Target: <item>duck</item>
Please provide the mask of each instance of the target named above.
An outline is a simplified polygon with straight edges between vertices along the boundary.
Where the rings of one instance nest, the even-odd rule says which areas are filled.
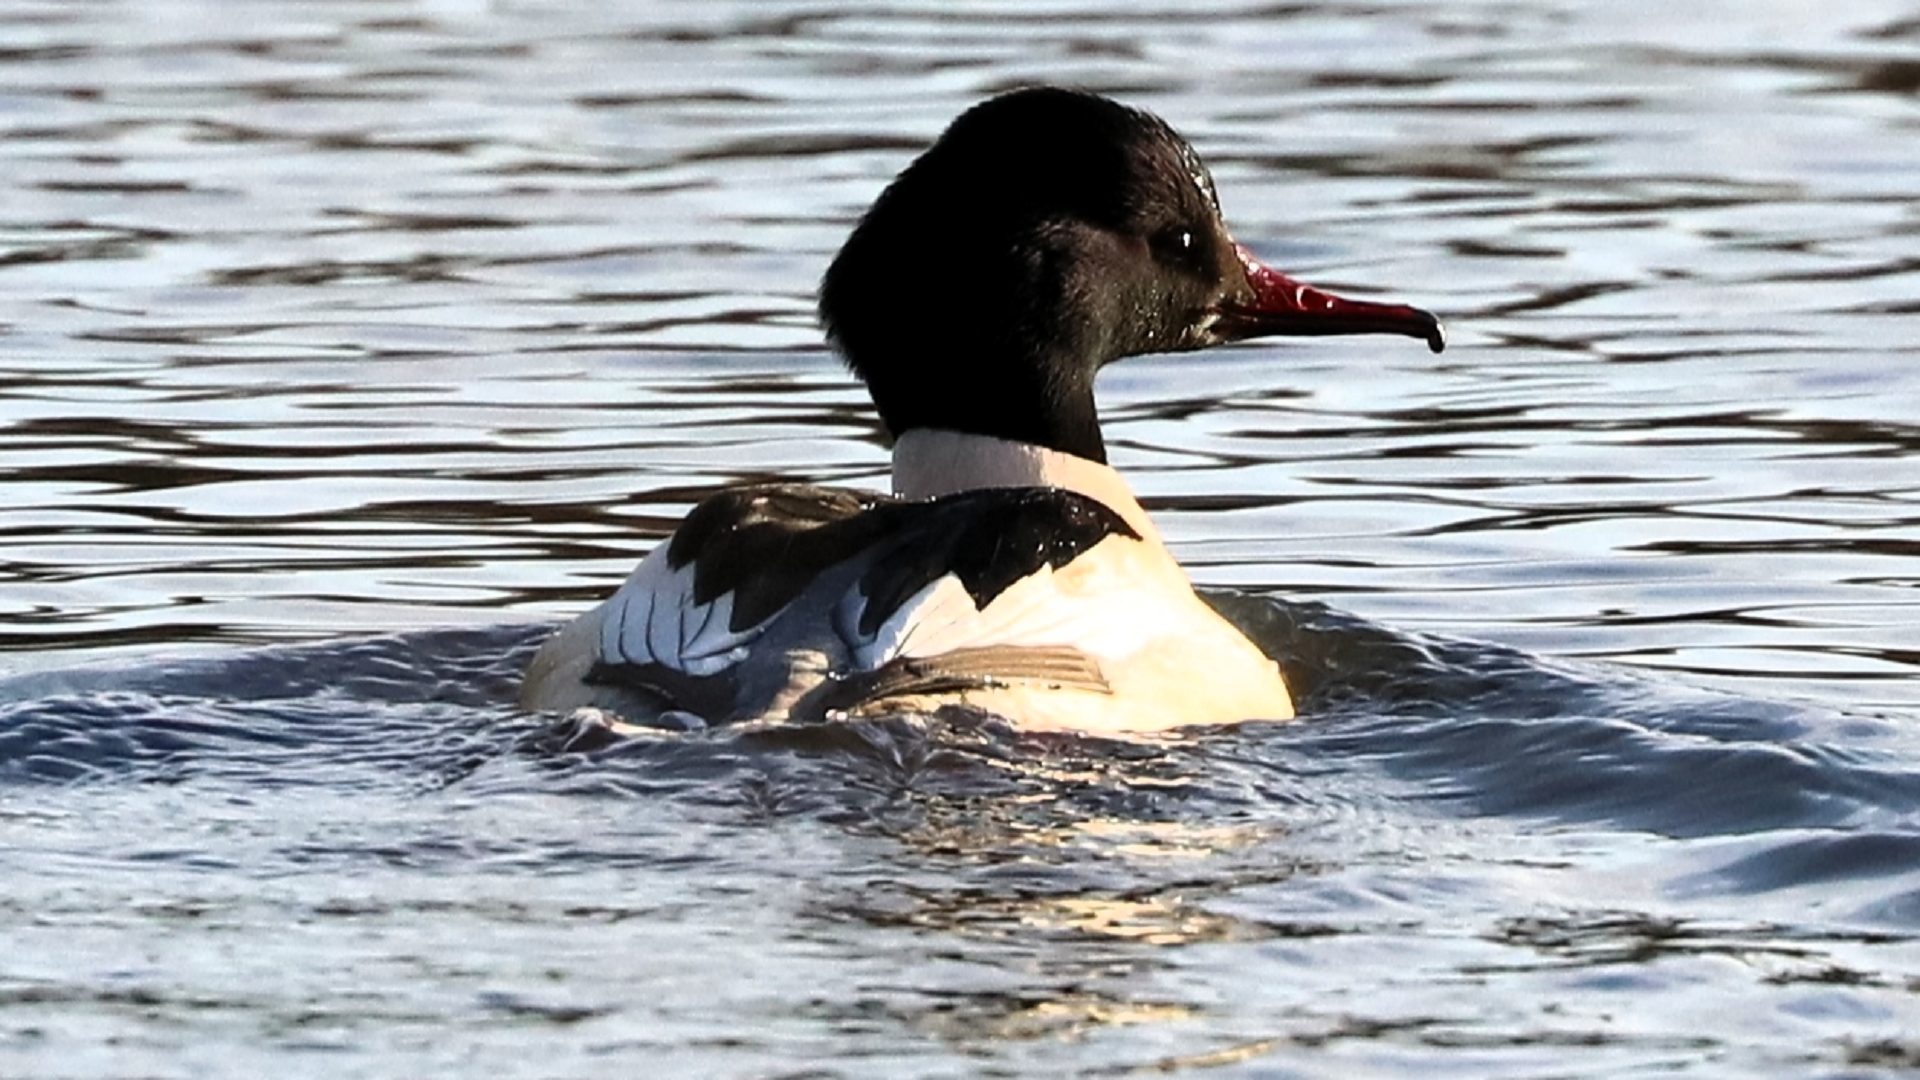
[[[1277,662],[1200,598],[1124,478],[1109,464],[1095,405],[1095,379],[1108,365],[1131,356],[1192,351],[1279,335],[1396,334],[1445,348],[1442,321],[1422,308],[1338,297],[1269,268],[1228,234],[1211,174],[1191,145],[1160,117],[1091,92],[1042,85],[999,94],[970,107],[882,190],[828,265],[817,303],[827,340],[867,389],[891,443],[891,492],[774,482],[726,488],[704,498],[608,599],[547,638],[526,669],[520,704],[531,711],[608,715],[629,726],[684,729],[745,722],[826,723],[889,715],[929,715],[953,707],[986,713],[1024,731],[1141,736],[1190,726],[1293,719],[1294,699]]]

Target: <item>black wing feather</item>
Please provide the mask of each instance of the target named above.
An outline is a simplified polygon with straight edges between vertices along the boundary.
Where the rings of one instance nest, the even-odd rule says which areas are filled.
[[[902,504],[917,513],[910,527],[902,529],[861,578],[860,589],[869,598],[858,629],[869,637],[913,595],[944,574],[956,576],[979,610],[1016,582],[1045,567],[1060,568],[1108,536],[1117,534],[1138,539],[1138,534],[1111,508],[1086,496],[1057,488],[1004,488],[964,492],[924,503]]]
[[[737,632],[758,624],[794,600],[820,573],[869,545],[882,534],[885,524],[873,511],[896,503],[882,495],[806,485],[770,484],[729,489],[709,497],[695,507],[669,541],[668,562],[675,570],[694,562],[694,601],[704,606],[731,591],[735,598],[729,629]]]
[[[913,503],[875,494],[804,485],[775,484],[729,489],[700,502],[669,541],[668,561],[675,569],[694,563],[694,601],[704,605],[731,591],[735,595],[730,630],[739,631],[758,624],[787,605],[827,569],[868,552],[877,552],[858,585],[868,600],[857,630],[869,636],[916,593],[944,574],[954,574],[980,608],[1015,582],[1046,566],[1058,569],[1109,535],[1139,536],[1114,510],[1089,497],[1057,488],[1000,488],[969,491]]]

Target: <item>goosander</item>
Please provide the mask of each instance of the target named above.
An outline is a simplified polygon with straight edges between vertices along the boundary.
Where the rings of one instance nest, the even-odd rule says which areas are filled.
[[[1225,231],[1212,178],[1190,145],[1157,117],[1087,92],[1033,87],[974,105],[882,192],[825,272],[818,306],[828,338],[868,389],[893,443],[892,495],[787,483],[725,489],[701,502],[612,597],[544,642],[527,671],[521,703],[531,710],[596,709],[640,724],[688,726],[746,720],[818,721],[969,705],[1028,730],[1119,734],[1293,716],[1293,701],[1276,663],[1198,597],[1125,481],[1108,465],[1092,388],[1102,367],[1130,355],[1192,350],[1263,336],[1393,333],[1445,347],[1440,320],[1419,308],[1346,300],[1304,285],[1263,265]]]

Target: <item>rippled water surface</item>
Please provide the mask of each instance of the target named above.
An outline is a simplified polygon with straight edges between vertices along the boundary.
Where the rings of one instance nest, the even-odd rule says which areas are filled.
[[[0,1074],[28,1076],[695,1075],[1874,1076],[1920,1064],[1920,18],[1892,0],[1712,3],[1032,4],[70,3],[0,1]],[[581,753],[511,705],[518,669],[549,625],[607,592],[710,484],[768,477],[879,484],[886,460],[863,396],[820,345],[810,295],[829,254],[878,187],[969,102],[1035,80],[1098,88],[1165,114],[1211,162],[1238,239],[1315,283],[1430,306],[1454,331],[1444,356],[1395,339],[1330,339],[1125,362],[1101,384],[1110,445],[1182,559],[1303,688],[1305,719],[1135,744],[1024,736],[965,718],[631,739]],[[967,315],[928,299],[929,334]]]

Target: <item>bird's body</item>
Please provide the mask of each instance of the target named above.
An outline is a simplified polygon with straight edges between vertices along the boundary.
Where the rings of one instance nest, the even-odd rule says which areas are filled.
[[[1052,451],[977,435],[919,430],[904,435],[895,448],[895,498],[799,484],[733,488],[704,501],[613,597],[548,643],[529,674],[529,687],[543,687],[540,708],[596,706],[624,715],[674,708],[710,723],[744,719],[825,719],[960,703],[1012,718],[1034,730],[1152,731],[1196,723],[1292,716],[1291,701],[1273,662],[1197,597],[1145,514],[1112,468]]]
[[[879,198],[836,259],[823,284],[821,309],[831,337],[867,385],[895,441],[892,495],[790,484],[729,489],[704,500],[613,597],[548,640],[529,669],[521,702],[531,709],[596,707],[639,722],[822,721],[959,704],[995,713],[1026,729],[1115,733],[1293,716],[1292,701],[1275,663],[1198,597],[1122,478],[1108,466],[1093,404],[1092,379],[1103,364],[1137,353],[1193,349],[1262,335],[1392,331],[1442,343],[1437,319],[1411,308],[1343,301],[1269,271],[1226,235],[1206,171],[1188,145],[1157,119],[1091,95],[1044,88],[1004,95],[967,112]]]

